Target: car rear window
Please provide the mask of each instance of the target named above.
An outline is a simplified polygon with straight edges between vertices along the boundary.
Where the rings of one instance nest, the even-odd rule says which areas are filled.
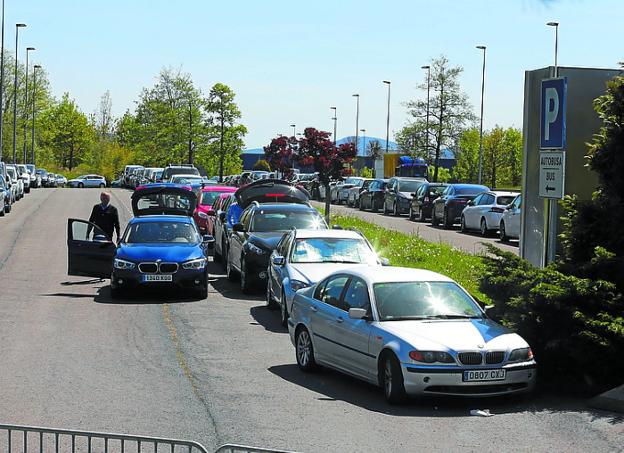
[[[250,231],[259,232],[288,231],[294,228],[299,229],[325,229],[326,226],[321,216],[315,211],[302,212],[300,211],[266,211],[260,210],[254,214]]]
[[[458,195],[477,195],[487,190],[481,187],[460,187],[455,189],[455,193]]]
[[[507,205],[511,203],[515,198],[515,195],[510,195],[512,196],[501,196],[497,197],[496,203],[499,205]]]

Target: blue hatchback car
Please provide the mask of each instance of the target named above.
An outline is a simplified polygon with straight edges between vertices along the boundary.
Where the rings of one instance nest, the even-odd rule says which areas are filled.
[[[130,220],[118,244],[114,244],[97,226],[84,220],[68,219],[68,275],[111,279],[111,298],[118,298],[127,290],[139,290],[150,287],[172,286],[195,291],[202,299],[207,297],[208,287],[207,263],[215,241],[211,236],[201,236],[192,216],[197,200],[195,193],[183,187],[155,185],[136,190],[132,197],[134,218]]]

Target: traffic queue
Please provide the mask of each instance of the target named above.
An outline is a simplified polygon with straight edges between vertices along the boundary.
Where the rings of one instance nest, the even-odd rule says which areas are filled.
[[[196,181],[182,178],[177,182],[157,182],[138,184],[132,194],[133,216],[117,244],[93,223],[78,219],[68,219],[68,259],[70,275],[110,279],[111,297],[121,302],[151,288],[174,287],[194,292],[199,300],[208,300],[209,264],[211,260],[222,265],[228,280],[239,285],[243,294],[264,293],[267,308],[278,310],[281,323],[287,328],[295,350],[295,359],[302,372],[311,372],[323,365],[381,387],[389,403],[400,403],[410,396],[430,395],[495,396],[529,392],[535,387],[536,365],[529,345],[518,335],[490,319],[487,314],[488,307],[481,304],[456,282],[446,276],[425,270],[392,267],[388,260],[378,254],[367,238],[359,231],[329,225],[310,203],[309,191],[287,181],[264,176],[238,188],[218,184],[213,180]],[[194,176],[193,166],[162,169],[170,181],[178,170],[185,168],[186,174]]]

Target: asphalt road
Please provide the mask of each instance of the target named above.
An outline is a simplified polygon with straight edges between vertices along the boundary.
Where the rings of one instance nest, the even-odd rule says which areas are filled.
[[[0,220],[0,418],[1,422],[195,439],[213,450],[220,443],[233,442],[308,452],[419,451],[621,451],[624,444],[624,420],[612,414],[590,410],[581,401],[541,395],[528,399],[476,400],[427,399],[396,408],[386,404],[380,389],[327,370],[309,376],[299,372],[287,333],[278,323],[278,313],[265,309],[262,295],[245,297],[221,275],[221,268],[212,263],[213,280],[208,300],[195,300],[180,294],[144,294],[120,303],[110,301],[108,284],[66,277],[66,226],[68,217],[85,218],[98,197],[96,189],[39,189],[17,204],[11,214]],[[113,199],[125,222],[129,217],[129,192],[113,190]],[[489,409],[494,416],[488,418],[469,416],[470,409]]]
[[[386,228],[409,234],[414,234],[429,242],[441,242],[470,253],[482,253],[485,249],[482,243],[489,243],[503,250],[517,254],[519,253],[518,241],[513,240],[508,243],[502,243],[498,237],[483,238],[478,232],[472,233],[460,233],[458,224],[450,229],[444,229],[440,226],[436,227],[432,226],[430,221],[423,223],[409,220],[406,214],[399,217],[366,211],[361,211],[357,208],[353,208],[343,205],[331,205],[330,213],[354,216]],[[317,207],[324,207],[324,203],[314,201],[313,205]]]

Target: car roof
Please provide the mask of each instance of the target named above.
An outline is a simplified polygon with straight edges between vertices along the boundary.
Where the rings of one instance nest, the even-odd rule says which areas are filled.
[[[312,230],[308,229],[300,229],[296,231],[296,237],[305,239],[306,238],[334,238],[357,239],[361,239],[364,237],[356,231],[352,230],[336,229]]]
[[[495,195],[496,197],[501,196],[512,196],[514,197],[518,195],[519,194],[518,192],[510,191],[489,191],[488,193]]]
[[[448,277],[438,273],[422,269],[400,267],[386,266],[380,267],[359,267],[349,268],[341,272],[345,272],[362,278],[371,284],[391,282],[408,282],[412,281],[433,282],[455,282]]]
[[[135,217],[130,220],[130,223],[139,223],[162,222],[173,222],[192,223],[193,221],[192,217],[173,215],[144,215],[146,216]]]
[[[213,185],[206,185],[206,186],[202,188],[202,192],[213,192],[217,191],[227,193],[233,193],[238,189],[236,188],[231,186]]]
[[[476,187],[485,188],[484,192],[485,191],[489,191],[490,190],[486,186],[478,184],[471,184],[459,183],[455,183],[450,185],[456,188],[471,188]]]

